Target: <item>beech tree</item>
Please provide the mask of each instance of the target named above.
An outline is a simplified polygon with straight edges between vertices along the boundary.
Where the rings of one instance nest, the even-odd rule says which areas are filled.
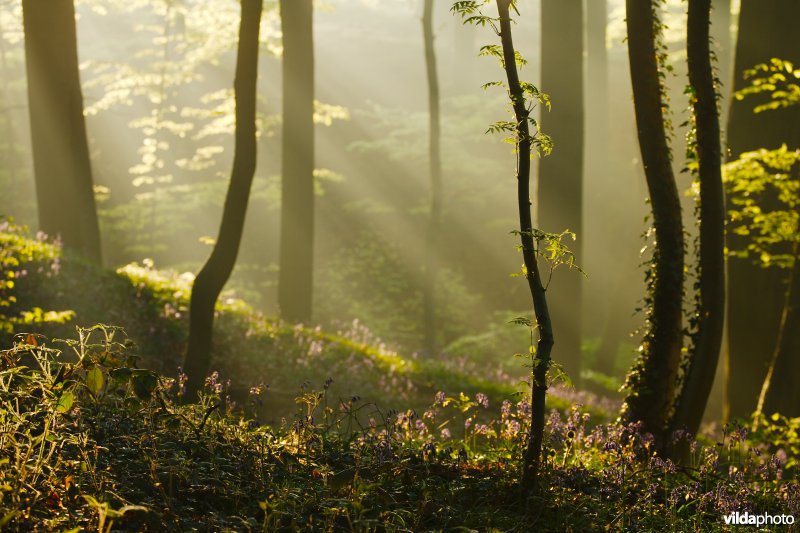
[[[688,70],[694,119],[694,139],[693,148],[699,185],[699,254],[697,269],[697,305],[695,311],[695,330],[684,367],[680,394],[672,422],[672,429],[686,429],[694,435],[699,429],[717,369],[724,325],[725,289],[725,205],[721,167],[721,138],[717,98],[717,88],[710,53],[711,0],[689,0],[688,9],[687,38]]]
[[[278,302],[283,318],[292,322],[306,322],[311,319],[312,311],[313,256],[314,244],[314,84],[313,21],[313,0],[281,0],[280,8],[283,37],[283,62],[282,181]]]
[[[189,314],[190,320],[188,346],[184,364],[184,371],[188,377],[186,385],[186,398],[192,400],[201,387],[210,368],[215,304],[222,289],[229,278],[237,258],[256,165],[256,92],[258,73],[259,34],[263,0],[241,0],[241,14],[234,85],[235,111],[235,144],[231,176],[226,196],[218,237],[209,258],[196,276],[191,292]]]
[[[101,263],[101,243],[93,187],[93,183],[83,108],[83,98],[80,84],[74,4],[72,0],[23,0],[22,4],[32,148],[40,229],[53,236],[59,236],[65,248],[79,253],[97,263]]]
[[[665,102],[660,61],[664,59],[659,40],[660,23],[658,19],[659,0],[626,0],[626,18],[628,34],[628,50],[638,137],[650,199],[655,245],[647,277],[649,286],[646,330],[640,349],[640,358],[627,379],[628,392],[623,409],[623,417],[628,420],[641,421],[645,430],[658,437],[663,435],[669,422],[669,415],[673,404],[683,341],[682,314],[682,296],[684,261],[684,244],[680,200],[672,167],[664,116]]]

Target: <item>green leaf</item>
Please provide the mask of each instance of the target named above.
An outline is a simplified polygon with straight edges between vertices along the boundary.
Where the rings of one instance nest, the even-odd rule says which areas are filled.
[[[74,402],[75,398],[73,393],[69,391],[65,391],[60,397],[56,407],[57,412],[61,413],[65,413],[70,410]]]
[[[139,399],[143,400],[149,400],[151,397],[158,384],[157,378],[152,374],[140,374],[134,376],[132,381],[134,392]]]
[[[87,372],[86,381],[86,385],[92,395],[96,398],[98,398],[102,392],[105,385],[105,377],[100,367],[98,366],[94,366]]]
[[[130,379],[133,373],[133,369],[126,367],[123,367],[112,370],[110,373],[110,375],[115,382],[120,385],[127,383]]]

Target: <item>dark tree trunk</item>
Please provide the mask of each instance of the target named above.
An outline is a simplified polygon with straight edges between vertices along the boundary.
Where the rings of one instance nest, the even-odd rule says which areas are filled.
[[[229,278],[238,254],[251,188],[256,166],[256,93],[258,73],[259,32],[263,0],[241,0],[241,16],[234,87],[235,91],[235,143],[232,172],[226,197],[218,237],[211,254],[194,281],[190,302],[190,327],[188,345],[184,366],[188,379],[186,386],[186,400],[193,401],[210,369],[215,303],[223,287]]]
[[[313,0],[281,0],[280,7],[283,36],[283,67],[282,188],[280,254],[280,265],[278,295],[279,304],[283,318],[291,322],[309,322],[312,314],[312,290],[314,235],[314,64],[313,41]]]
[[[517,124],[517,193],[522,253],[539,336],[531,378],[532,399],[531,403],[532,415],[531,428],[524,456],[523,484],[530,488],[534,486],[540,468],[545,417],[545,402],[547,386],[547,376],[554,339],[548,304],[538,265],[533,234],[530,193],[530,179],[532,140],[529,127],[529,112],[525,96],[518,75],[511,29],[511,20],[509,12],[510,0],[497,0],[504,65],[507,77],[509,96],[512,102]]]
[[[579,239],[572,247],[579,264],[581,259],[583,191],[584,104],[583,97],[583,0],[542,0],[541,11],[542,30],[541,43],[541,89],[554,97],[551,111],[542,113],[541,126],[553,140],[555,148],[551,155],[540,160],[538,188],[539,209],[538,226],[545,231],[561,231],[568,229],[576,233]],[[577,383],[580,378],[582,277],[556,274],[551,282],[554,292],[551,303],[555,334],[559,339],[559,345],[555,348],[556,356],[569,376]]]
[[[746,260],[731,259],[728,266],[728,357],[726,363],[725,418],[746,417],[755,410],[760,391],[767,372],[771,356],[775,351],[784,300],[786,272],[779,269],[765,269]],[[739,31],[734,68],[734,92],[750,84],[742,78],[744,71],[775,57],[791,61],[796,65],[800,64],[800,34],[796,30],[796,24],[800,17],[800,3],[795,0],[743,0],[741,4]],[[752,109],[761,102],[761,96],[757,95],[741,100],[732,100],[727,135],[731,159],[737,159],[741,153],[759,148],[774,149],[797,138],[798,125],[796,110],[790,108],[755,114]],[[736,235],[728,235],[731,250],[741,248]],[[771,210],[777,206],[763,205],[764,210]]]
[[[687,31],[688,73],[694,96],[692,101],[696,130],[696,154],[699,164],[698,176],[699,184],[699,276],[698,283],[699,299],[696,311],[698,324],[694,339],[693,353],[688,354],[681,390],[672,425],[673,429],[686,429],[693,434],[697,434],[710,394],[718,363],[723,331],[725,304],[725,268],[724,249],[725,203],[721,171],[721,153],[720,130],[716,91],[710,53],[709,43],[711,0],[689,0]]]
[[[425,0],[423,17],[422,21],[428,86],[429,122],[429,163],[430,185],[430,209],[426,240],[424,284],[423,290],[424,328],[424,339],[426,351],[432,355],[436,349],[437,320],[436,313],[437,304],[436,283],[438,275],[437,257],[442,209],[442,171],[440,141],[440,97],[433,29],[433,0]]]
[[[75,15],[73,0],[23,0],[23,13],[30,120],[40,229],[53,236],[60,235],[65,248],[79,253],[97,263],[101,262],[100,236],[94,194],[79,75]]]
[[[661,4],[656,0],[626,0],[629,58],[638,137],[650,198],[656,242],[649,278],[650,287],[647,331],[643,340],[640,360],[628,377],[629,393],[626,399],[623,416],[630,421],[642,421],[645,430],[654,434],[655,438],[663,437],[673,403],[683,340],[682,325],[682,298],[684,255],[684,247],[680,200],[673,172],[664,121],[662,92],[656,46],[656,11]]]

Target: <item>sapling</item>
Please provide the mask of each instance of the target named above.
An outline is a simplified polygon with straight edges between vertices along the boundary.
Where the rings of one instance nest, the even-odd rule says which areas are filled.
[[[506,88],[514,113],[514,121],[501,121],[490,126],[488,132],[507,132],[511,137],[510,141],[516,146],[517,164],[517,191],[519,222],[519,230],[513,232],[519,236],[524,265],[522,274],[528,282],[535,318],[535,325],[528,319],[516,319],[535,329],[538,335],[536,345],[531,344],[532,368],[530,385],[532,399],[531,424],[523,459],[523,487],[534,488],[541,466],[543,436],[545,424],[545,403],[548,376],[554,339],[545,286],[537,258],[543,256],[552,268],[562,263],[574,267],[574,257],[561,242],[561,238],[572,233],[551,234],[533,228],[531,212],[530,187],[531,158],[534,152],[548,154],[553,146],[550,139],[540,132],[537,121],[531,116],[533,108],[539,103],[549,106],[549,98],[533,85],[520,80],[518,70],[526,62],[514,48],[511,27],[511,8],[519,15],[515,0],[496,0],[498,17],[484,15],[480,8],[489,1],[455,1],[452,10],[461,15],[466,23],[491,27],[500,39],[501,45],[489,45],[481,48],[481,55],[498,57],[508,82],[490,82],[483,87],[497,86]]]

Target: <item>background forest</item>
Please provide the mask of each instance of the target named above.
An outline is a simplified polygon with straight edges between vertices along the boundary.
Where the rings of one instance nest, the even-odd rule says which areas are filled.
[[[794,0],[516,0],[451,2],[442,0],[52,0],[0,0],[0,341],[0,526],[20,530],[444,530],[728,530],[731,512],[782,516],[771,525],[789,530],[800,510],[797,464],[800,422],[800,299],[797,286],[798,216],[799,5]]]

